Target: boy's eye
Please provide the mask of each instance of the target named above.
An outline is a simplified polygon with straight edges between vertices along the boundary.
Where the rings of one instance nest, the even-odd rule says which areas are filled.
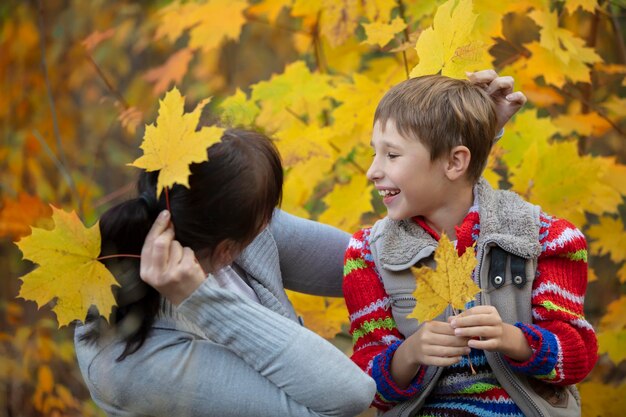
[[[390,159],[394,159],[400,155],[389,153],[387,153],[387,157]]]

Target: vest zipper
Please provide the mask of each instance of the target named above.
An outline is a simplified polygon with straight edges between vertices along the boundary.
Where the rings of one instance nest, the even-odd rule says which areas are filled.
[[[511,370],[504,364],[502,357],[498,354],[494,352],[493,356],[496,360],[498,367],[499,373],[504,376],[527,401],[528,404],[536,411],[536,415],[542,417],[546,417],[537,404],[532,398],[524,389],[513,375]],[[493,244],[496,240],[488,240],[481,245],[477,254],[479,261],[478,268],[479,276],[477,277],[479,281],[478,284],[482,288],[481,284],[483,272],[483,264],[486,256],[485,249],[488,245]],[[478,305],[484,305],[483,301],[482,290],[478,297]],[[526,259],[525,257],[516,252],[508,251],[515,255]],[[497,375],[494,369],[494,374],[497,380]]]

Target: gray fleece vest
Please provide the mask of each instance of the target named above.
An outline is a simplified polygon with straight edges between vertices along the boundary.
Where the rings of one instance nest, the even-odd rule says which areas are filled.
[[[519,322],[532,323],[531,304],[531,293],[541,248],[539,242],[539,207],[526,202],[513,192],[493,190],[486,180],[481,179],[475,189],[477,201],[479,205],[480,233],[477,243],[477,255],[478,263],[473,277],[482,290],[477,299],[477,305],[494,305],[504,322],[512,324]],[[406,317],[414,310],[416,301],[412,294],[417,286],[409,267],[424,265],[434,267],[433,254],[438,244],[431,236],[412,220],[394,221],[386,217],[372,227],[370,244],[374,261],[383,280],[385,289],[391,301],[392,314],[400,332],[407,338],[417,330],[421,324],[415,319]],[[499,382],[527,417],[565,417],[580,416],[581,412],[579,396],[574,386],[563,387],[550,384],[513,372],[500,353],[485,352],[489,364]],[[429,365],[425,377],[424,390],[411,399],[384,413],[385,417],[414,415],[423,405],[426,398],[435,387],[443,368]],[[445,321],[452,312],[449,308],[435,320]]]

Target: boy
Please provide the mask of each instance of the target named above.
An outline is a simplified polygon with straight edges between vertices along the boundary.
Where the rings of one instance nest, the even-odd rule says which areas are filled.
[[[376,109],[372,143],[376,155],[366,175],[373,181],[388,210],[387,217],[354,235],[345,256],[344,296],[349,310],[354,347],[353,360],[377,381],[377,392],[372,405],[393,415],[482,416],[486,415],[527,416],[569,416],[581,414],[578,396],[571,384],[581,381],[590,371],[597,360],[597,341],[592,328],[583,316],[583,301],[587,282],[586,243],[583,234],[567,221],[548,216],[513,193],[493,190],[481,176],[497,129],[495,105],[484,90],[465,81],[434,75],[407,80],[390,89]],[[407,318],[417,302],[412,296],[416,281],[409,269],[413,265],[434,267],[432,257],[441,232],[456,242],[458,254],[474,249],[479,262],[472,276],[483,291],[466,311],[452,318],[449,310],[435,320],[423,323]],[[471,373],[469,357],[477,373]]]

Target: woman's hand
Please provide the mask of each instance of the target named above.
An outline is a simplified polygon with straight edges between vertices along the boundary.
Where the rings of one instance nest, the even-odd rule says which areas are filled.
[[[169,212],[163,210],[158,217],[146,237],[141,254],[140,277],[145,282],[156,289],[159,293],[175,305],[179,304],[194,292],[202,283],[206,277],[192,250],[187,247],[183,247],[178,241],[174,240],[174,227],[169,221],[170,217]]]
[[[529,359],[532,355],[532,351],[525,337],[520,329],[510,324],[503,322],[496,308],[492,306],[479,306],[468,309],[456,316],[448,318],[456,336],[470,338],[467,345],[472,348],[490,351],[496,351],[504,354],[515,360],[523,362]]]
[[[497,131],[499,132],[513,115],[525,104],[527,99],[522,92],[514,92],[513,88],[514,84],[514,79],[509,76],[498,77],[498,74],[493,70],[484,70],[471,73],[467,73],[469,80],[473,83],[483,86],[492,98],[496,106],[497,124]]]

